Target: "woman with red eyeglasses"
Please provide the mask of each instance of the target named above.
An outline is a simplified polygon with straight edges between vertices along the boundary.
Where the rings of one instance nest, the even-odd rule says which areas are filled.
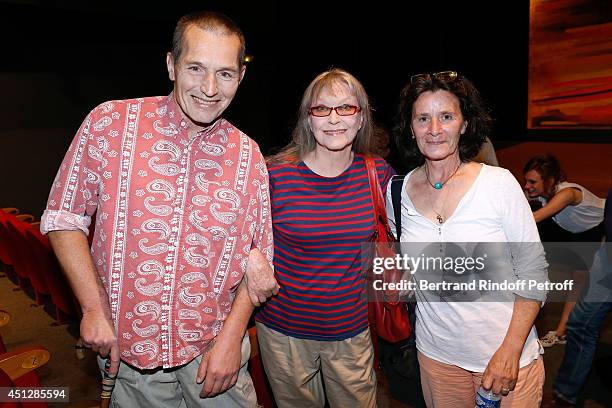
[[[369,241],[374,231],[373,206],[366,169],[365,159],[376,149],[369,102],[364,88],[354,76],[341,69],[332,69],[317,76],[304,91],[291,143],[278,153],[268,159],[275,252],[274,259],[275,276],[280,286],[279,293],[268,301],[256,315],[257,329],[263,364],[279,408],[324,407],[326,399],[332,407],[376,407],[376,379],[373,364],[373,347],[368,326],[368,308],[365,292],[365,278],[362,271],[361,246]],[[393,171],[384,159],[377,157],[374,161],[380,186],[384,192]]]

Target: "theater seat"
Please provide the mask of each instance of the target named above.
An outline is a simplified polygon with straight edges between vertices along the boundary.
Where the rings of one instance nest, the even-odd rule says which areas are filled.
[[[48,350],[41,346],[23,346],[4,353],[0,355],[0,369],[6,373],[12,381],[17,383],[25,375],[40,367],[48,362],[50,358],[50,354]],[[41,384],[37,381],[38,384],[21,384],[18,386],[36,386]]]
[[[56,320],[58,324],[62,324],[69,320],[78,318],[80,314],[76,299],[51,247],[48,237],[41,234],[38,228],[30,228],[25,233],[26,237],[29,241],[31,256],[37,266],[37,269],[43,272],[47,282],[51,300],[55,308],[56,314]]]
[[[41,385],[39,378],[35,370],[48,362],[50,358],[50,354],[48,350],[42,346],[36,345],[32,345],[20,347],[7,351],[5,345],[0,335],[0,387],[37,387]],[[29,408],[46,408],[47,404],[43,402],[34,402],[25,404],[15,403],[0,403],[0,408],[9,408],[25,406]],[[10,315],[5,311],[0,310],[0,328],[8,323],[10,319]]]

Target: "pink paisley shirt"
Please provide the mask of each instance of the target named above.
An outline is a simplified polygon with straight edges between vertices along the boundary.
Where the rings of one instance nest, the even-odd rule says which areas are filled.
[[[257,144],[224,119],[220,119],[208,128],[189,138],[182,111],[172,95],[107,102],[95,108],[86,118],[71,144],[53,184],[40,227],[43,233],[56,230],[81,230],[87,235],[92,216],[97,212],[91,254],[108,295],[122,360],[139,368],[174,367],[187,363],[200,354],[220,331],[231,308],[236,289],[244,274],[250,249],[256,245],[271,261],[273,248],[267,169]]]

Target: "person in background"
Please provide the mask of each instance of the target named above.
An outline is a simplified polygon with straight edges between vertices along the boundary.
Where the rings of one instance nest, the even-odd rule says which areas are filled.
[[[388,158],[391,152],[390,145],[390,138],[389,133],[387,129],[384,125],[375,123],[374,126],[373,135],[375,142],[375,149],[373,153],[379,156],[384,159]]]
[[[454,70],[412,76],[410,82],[403,88],[394,131],[397,143],[406,152],[406,160],[421,164],[405,177],[402,188],[401,233],[402,249],[429,242],[441,251],[455,243],[499,243],[488,248],[507,248],[494,260],[504,268],[506,279],[531,280],[542,283],[547,282],[547,264],[530,208],[519,184],[508,170],[472,162],[490,130],[491,118],[477,90],[469,80]],[[477,391],[481,386],[503,396],[501,407],[539,407],[543,394],[544,367],[534,322],[546,295],[545,291],[516,290],[507,294],[509,301],[448,301],[444,299],[430,301],[430,295],[417,284],[416,339],[424,398],[428,407],[473,407]],[[390,209],[391,197],[388,189],[386,207],[393,230],[396,224]],[[522,243],[528,250],[518,253],[508,243]],[[420,275],[425,279],[432,279],[427,270]]]
[[[256,143],[221,116],[233,99],[245,74],[245,39],[237,24],[222,14],[204,11],[182,17],[176,25],[171,52],[166,57],[168,73],[175,86],[171,95],[104,102],[89,113],[75,137],[55,178],[41,223],[41,232],[49,234],[49,239],[82,307],[81,336],[85,345],[109,360],[108,375],[118,374],[110,406],[173,407],[188,406],[256,407],[255,391],[246,366],[250,355],[249,336],[244,334],[255,303],[276,291],[270,262],[273,254],[268,181],[265,163]],[[96,223],[91,252],[86,240],[93,216],[97,212]],[[250,280],[253,301],[249,299],[244,273],[259,275]],[[98,358],[102,371],[106,362]],[[255,287],[265,281],[269,287]]]
[[[499,164],[495,151],[494,147],[489,137],[485,137],[485,140],[482,145],[478,153],[474,158],[473,161],[477,163],[483,163],[492,166],[499,166]]]
[[[590,242],[595,243],[601,241],[603,234],[603,220],[605,200],[596,196],[584,187],[578,184],[567,182],[565,173],[556,157],[549,154],[532,157],[525,165],[523,171],[525,178],[525,190],[529,198],[538,200],[543,206],[532,213],[536,222],[540,223],[550,218],[559,228],[545,240],[561,242]],[[567,320],[572,309],[576,303],[576,299],[570,297],[565,303],[559,322],[555,330],[550,331],[540,339],[543,347],[550,347],[556,344],[565,344],[566,340]],[[575,285],[573,293],[579,295],[584,284],[588,265],[574,265],[575,270],[572,275]],[[590,261],[593,257],[594,251],[584,257]]]
[[[374,231],[374,212],[365,163],[365,157],[375,151],[370,106],[366,92],[360,82],[348,72],[335,68],[318,75],[304,91],[290,145],[268,159],[275,249],[274,268],[280,287],[279,293],[268,301],[255,316],[262,361],[279,408],[324,407],[327,399],[331,408],[376,407],[376,379],[373,364],[373,347],[368,326],[368,307],[366,297],[366,282],[361,263],[361,246],[370,240]],[[385,190],[392,171],[384,159],[375,159],[379,185]]]
[[[561,365],[553,384],[553,390],[556,407],[572,407],[576,406],[579,395],[586,381],[592,365],[603,321],[612,309],[612,264],[612,204],[610,200],[612,196],[612,188],[608,194],[605,206],[604,226],[605,240],[601,245],[595,256],[593,264],[589,272],[589,283],[588,290],[583,293],[571,312],[568,319],[565,352]]]

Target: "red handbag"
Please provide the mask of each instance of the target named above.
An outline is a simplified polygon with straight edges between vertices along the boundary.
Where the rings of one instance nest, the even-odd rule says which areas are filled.
[[[368,269],[369,301],[369,317],[370,327],[373,332],[373,339],[377,335],[388,342],[394,343],[407,339],[412,332],[406,303],[399,300],[399,291],[387,292],[373,289],[373,272]],[[385,203],[378,178],[375,162],[372,157],[366,157],[365,161],[374,209],[375,221],[374,225],[375,231],[371,241],[374,245],[373,257],[395,258],[396,254],[395,245],[395,238],[390,229],[385,208]],[[388,269],[381,275],[377,275],[377,279],[381,278],[386,282],[399,282],[402,272],[396,268]]]

